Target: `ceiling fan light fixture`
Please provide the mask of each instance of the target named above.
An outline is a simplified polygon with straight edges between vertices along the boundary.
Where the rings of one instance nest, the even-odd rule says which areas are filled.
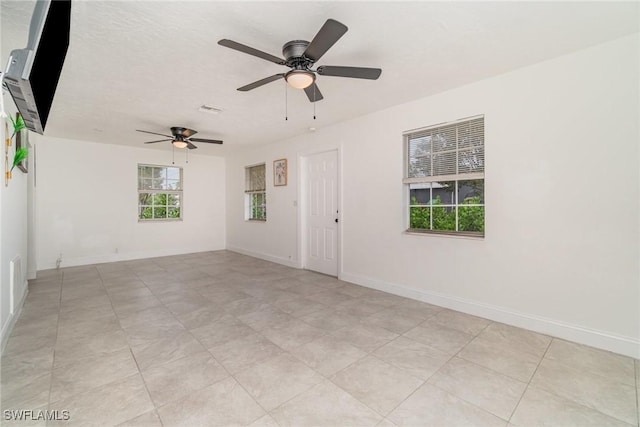
[[[299,89],[304,89],[308,87],[315,82],[315,75],[313,72],[305,70],[290,70],[285,76],[287,83],[294,88]]]
[[[172,142],[175,147],[180,149],[185,148],[187,147],[188,143],[183,140],[179,140],[177,139]]]

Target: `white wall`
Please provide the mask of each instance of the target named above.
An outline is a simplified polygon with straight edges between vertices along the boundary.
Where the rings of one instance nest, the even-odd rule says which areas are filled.
[[[221,249],[225,249],[225,159],[190,153],[189,163],[185,165],[185,151],[176,151],[176,166],[183,166],[184,194],[183,221],[151,222],[137,222],[137,163],[171,165],[171,151],[129,147],[39,136],[37,140],[37,253],[39,269],[55,268],[58,257],[62,254],[62,266],[78,265]]]
[[[234,237],[227,241],[227,248],[294,267],[298,266],[296,217],[297,209],[294,204],[297,199],[297,181],[295,173],[297,166],[297,162],[292,150],[287,144],[251,148],[244,153],[237,153],[227,158],[227,237]],[[245,179],[245,167],[266,162],[267,208],[267,221],[245,221],[244,201]],[[273,187],[273,160],[288,158],[289,181],[287,186]]]
[[[640,357],[640,218],[639,88],[639,36],[634,35],[420,100],[318,130],[310,134],[244,152],[227,161],[227,248],[299,266],[298,212],[292,203],[298,199],[298,156],[316,150],[339,146],[342,158],[341,279],[389,291],[626,354]],[[404,204],[402,131],[476,115],[485,114],[486,138],[486,237],[482,240],[441,236],[405,234],[407,212]],[[289,186],[267,188],[268,222],[262,225],[243,221],[244,165],[267,161],[267,182],[272,182],[272,160],[284,157],[289,158]]]
[[[23,173],[17,167],[13,170],[11,179],[8,186],[5,186],[5,168],[3,163],[0,179],[0,326],[0,349],[3,350],[16,319],[27,291],[27,268],[28,260],[27,237],[27,209],[28,175]],[[11,313],[10,294],[10,263],[16,256],[20,256],[22,265],[22,276],[16,284],[14,291],[14,314]],[[9,135],[5,135],[4,120],[0,120],[0,138],[3,158],[5,154],[5,138],[10,137],[12,133],[11,123],[9,121]],[[12,114],[15,118],[15,113],[10,96],[6,94],[4,101],[7,109],[7,114]],[[15,137],[9,151],[9,169],[11,166],[15,150]]]

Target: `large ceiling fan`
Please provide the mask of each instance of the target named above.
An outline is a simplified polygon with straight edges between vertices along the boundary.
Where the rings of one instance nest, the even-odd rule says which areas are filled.
[[[303,89],[311,102],[315,102],[324,98],[315,83],[316,75],[344,77],[375,80],[381,75],[381,69],[373,68],[338,66],[321,66],[313,71],[312,66],[347,32],[348,28],[336,20],[328,19],[311,42],[300,40],[289,41],[283,47],[282,51],[285,59],[272,55],[228,39],[221,39],[217,44],[243,52],[292,69],[286,73],[281,73],[270,76],[239,88],[236,90],[243,91],[248,91],[277,80],[284,78],[288,84],[297,89]]]
[[[223,141],[219,140],[196,138],[191,137],[198,132],[197,131],[181,127],[172,127],[170,128],[172,135],[163,134],[141,130],[137,130],[135,131],[156,135],[164,136],[169,139],[158,140],[143,142],[146,144],[161,142],[171,141],[176,148],[182,148],[195,149],[198,147],[192,142],[223,144]]]

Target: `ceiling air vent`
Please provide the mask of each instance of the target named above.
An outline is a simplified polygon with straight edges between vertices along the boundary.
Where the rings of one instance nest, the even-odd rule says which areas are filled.
[[[198,110],[198,111],[207,113],[212,114],[218,114],[222,112],[222,109],[207,105],[202,105]]]

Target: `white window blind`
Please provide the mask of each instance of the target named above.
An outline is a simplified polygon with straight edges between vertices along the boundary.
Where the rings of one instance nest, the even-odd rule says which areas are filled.
[[[265,192],[266,188],[266,178],[265,163],[260,165],[252,166],[246,168],[246,193]]]
[[[453,123],[440,125],[412,132],[406,133],[408,159],[405,183],[429,182],[453,179],[475,179],[484,177],[484,117],[479,117]]]

